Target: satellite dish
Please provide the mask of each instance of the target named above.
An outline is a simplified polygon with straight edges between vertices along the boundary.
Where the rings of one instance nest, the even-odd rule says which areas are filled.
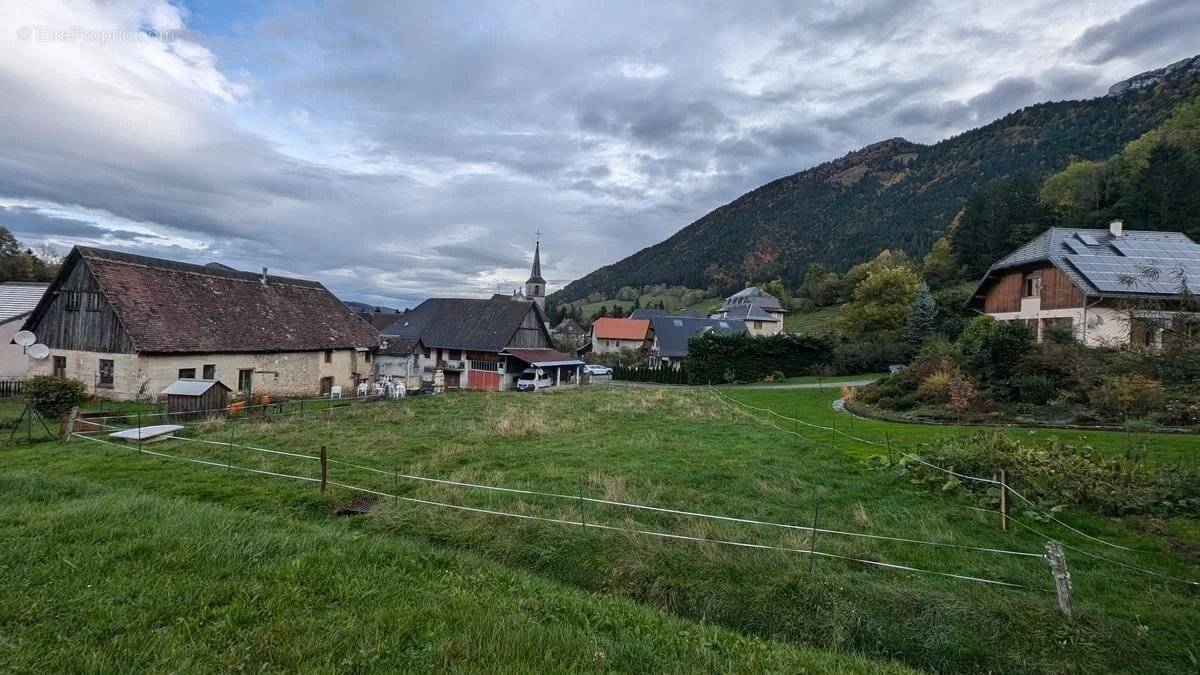
[[[13,340],[16,344],[23,347],[27,347],[34,344],[36,341],[36,337],[33,332],[26,330],[20,330],[14,334]]]
[[[36,360],[42,360],[46,358],[50,355],[50,348],[44,344],[37,343],[28,347],[27,352],[29,356]]]

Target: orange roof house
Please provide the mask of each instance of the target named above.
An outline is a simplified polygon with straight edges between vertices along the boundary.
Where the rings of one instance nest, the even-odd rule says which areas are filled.
[[[649,339],[650,321],[645,319],[609,318],[601,318],[596,320],[593,326],[593,332],[594,336],[601,339],[620,340],[644,340]]]
[[[592,328],[592,351],[599,353],[617,351],[624,349],[647,349],[651,338],[651,321],[644,319],[612,318],[600,318],[595,321]]]

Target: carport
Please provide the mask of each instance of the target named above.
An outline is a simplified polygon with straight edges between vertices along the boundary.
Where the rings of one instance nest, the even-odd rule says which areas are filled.
[[[503,383],[505,389],[513,388],[515,380],[526,367],[534,367],[553,373],[554,386],[570,385],[578,386],[580,379],[580,370],[585,362],[579,359],[555,350],[542,348],[532,348],[530,349],[505,349],[500,355],[508,359],[507,373],[511,376],[508,382]]]

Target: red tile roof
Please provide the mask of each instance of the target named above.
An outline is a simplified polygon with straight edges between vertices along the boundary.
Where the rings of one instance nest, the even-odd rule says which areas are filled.
[[[596,337],[602,339],[631,340],[648,340],[650,321],[645,319],[609,318],[599,318],[593,325],[593,332]]]

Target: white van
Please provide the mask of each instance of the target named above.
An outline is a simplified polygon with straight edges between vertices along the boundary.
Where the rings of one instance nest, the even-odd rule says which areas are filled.
[[[552,386],[553,382],[547,373],[541,369],[531,367],[524,370],[519,377],[516,383],[516,389],[520,391],[533,391]]]

